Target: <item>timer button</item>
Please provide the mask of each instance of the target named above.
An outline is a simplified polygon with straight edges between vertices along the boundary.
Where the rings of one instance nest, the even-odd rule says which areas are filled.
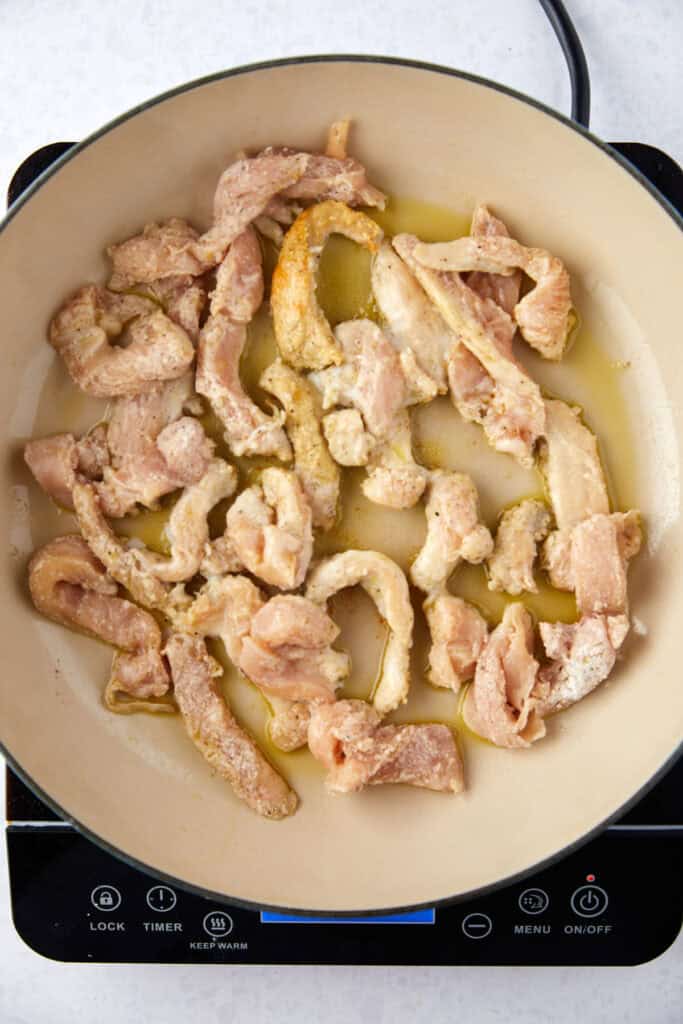
[[[608,905],[608,896],[604,889],[596,885],[583,885],[576,889],[572,895],[571,900],[571,908],[576,915],[585,918],[590,918],[597,917],[605,911]]]

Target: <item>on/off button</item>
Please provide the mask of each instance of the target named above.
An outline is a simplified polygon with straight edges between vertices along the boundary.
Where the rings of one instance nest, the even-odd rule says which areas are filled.
[[[585,918],[590,918],[597,917],[605,911],[608,905],[608,896],[605,890],[596,885],[585,885],[576,889],[572,895],[571,900],[571,908],[576,915]]]

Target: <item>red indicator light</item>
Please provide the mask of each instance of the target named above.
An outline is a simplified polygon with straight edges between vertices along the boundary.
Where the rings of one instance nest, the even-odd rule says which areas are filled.
[[[586,881],[591,883],[595,881],[596,876],[593,874],[588,874],[586,877]]]

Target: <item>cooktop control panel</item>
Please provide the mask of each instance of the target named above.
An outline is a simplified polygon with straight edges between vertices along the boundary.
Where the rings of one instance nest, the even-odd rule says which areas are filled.
[[[680,806],[683,763],[679,765],[617,826],[554,865],[507,888],[457,904],[381,916],[347,918],[263,912],[191,894],[167,880],[152,877],[111,855],[54,816],[15,777],[11,778],[7,836],[14,925],[26,943],[37,952],[56,960],[107,962],[499,965],[560,964],[620,965],[642,963],[660,954],[673,942],[681,926],[683,862],[683,826],[675,825],[675,808]]]

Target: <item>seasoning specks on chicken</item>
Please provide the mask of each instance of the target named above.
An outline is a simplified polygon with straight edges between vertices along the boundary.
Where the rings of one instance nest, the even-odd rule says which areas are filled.
[[[447,724],[398,724],[387,717],[424,685],[419,668],[452,704],[469,681],[460,714],[469,728],[498,747],[521,750],[546,735],[546,717],[583,699],[610,675],[629,632],[628,565],[642,544],[639,512],[612,510],[597,441],[574,406],[547,398],[514,353],[515,332],[549,360],[563,357],[574,320],[568,271],[556,254],[520,243],[485,205],[476,206],[468,236],[434,243],[402,232],[386,238],[371,208],[383,209],[386,200],[348,150],[350,122],[334,122],[323,153],[270,145],[251,155],[240,153],[218,179],[209,226],[172,216],[107,249],[112,266],[108,286],[87,283],[66,300],[49,325],[49,340],[82,393],[111,401],[86,434],[62,433],[28,441],[23,457],[39,486],[62,508],[74,511],[82,536],[61,536],[36,551],[28,568],[30,594],[39,613],[117,648],[102,700],[115,713],[179,711],[194,745],[248,806],[266,818],[281,819],[296,811],[297,796],[233,716],[206,638],[221,644],[232,667],[258,689],[271,714],[264,724],[271,743],[285,753],[308,745],[332,793],[356,792],[368,785],[399,783],[455,794],[464,789],[463,759]],[[481,427],[493,449],[543,473],[548,502],[521,497],[501,513],[494,542],[479,512],[476,462],[469,461],[470,476],[429,451],[421,433],[431,401]],[[480,609],[458,595],[460,562],[475,564],[490,589],[514,596],[536,592],[539,565],[553,587],[575,592],[577,622],[540,621],[536,643],[532,618],[521,600],[507,604],[496,626],[498,600]],[[364,499],[387,508],[386,550],[425,493],[426,532],[413,512],[399,559],[420,592],[431,648],[416,671],[414,597],[403,569],[381,550],[364,550]],[[362,285],[340,312],[317,294],[322,250],[335,233],[370,252]],[[373,600],[387,636],[374,685],[366,700],[346,699],[345,686],[356,687],[346,641],[361,674],[372,617],[358,624],[357,585]],[[250,326],[268,294],[278,356]],[[109,521],[137,515],[164,525],[159,539],[124,521],[115,530]],[[263,278],[274,244],[280,251],[271,282]],[[366,468],[346,489],[346,467]]]

